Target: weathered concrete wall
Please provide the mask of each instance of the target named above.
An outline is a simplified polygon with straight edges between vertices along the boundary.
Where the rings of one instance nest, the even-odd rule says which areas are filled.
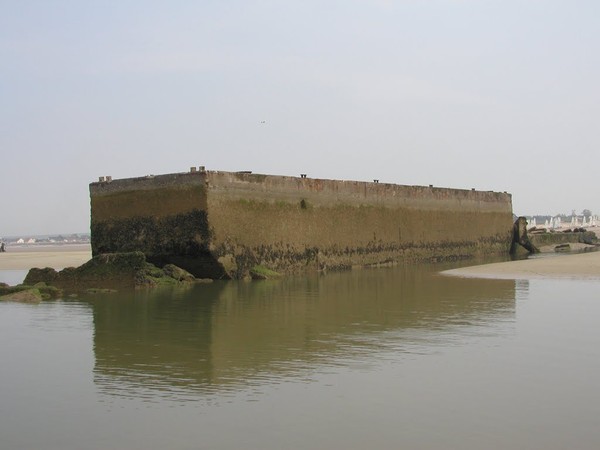
[[[403,259],[410,260],[466,258],[487,253],[508,253],[512,236],[512,207],[510,194],[502,193],[349,181],[328,180],[213,171],[168,175],[91,184],[92,212],[92,253],[142,250],[153,263],[172,262],[199,276],[243,278],[253,266],[260,265],[282,272],[347,268],[352,266],[388,263]]]
[[[512,223],[511,195],[500,193],[362,182],[210,172],[208,176],[208,199],[209,221],[214,232],[213,251],[228,270],[240,276],[254,264],[261,264],[276,270],[301,271],[308,265],[319,269],[338,268],[403,260],[463,258],[488,252],[495,253],[507,252],[510,247]]]
[[[544,233],[530,233],[529,236],[530,240],[538,247],[570,243],[578,243],[597,244],[597,237],[595,233],[591,231],[587,231],[585,232],[566,232]]]
[[[91,216],[92,254],[120,252],[143,251],[150,262],[161,266],[167,263],[172,263],[187,269],[192,273],[212,278],[222,277],[224,273],[209,251],[210,236],[207,215],[207,194],[205,173],[196,172],[164,175],[100,182],[90,184],[91,208]]]

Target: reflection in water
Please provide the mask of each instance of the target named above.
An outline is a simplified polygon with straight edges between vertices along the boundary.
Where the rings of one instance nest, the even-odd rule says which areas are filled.
[[[290,375],[310,378],[311,371],[329,366],[366,363],[392,350],[396,355],[429,352],[437,345],[454,345],[498,330],[497,323],[514,320],[515,282],[511,280],[481,280],[439,276],[431,266],[409,266],[390,269],[361,270],[343,273],[260,282],[220,282],[183,289],[124,294],[92,299],[94,322],[95,384],[105,394],[152,399],[157,396],[181,400],[197,398],[198,394],[222,393],[245,386],[271,383]]]

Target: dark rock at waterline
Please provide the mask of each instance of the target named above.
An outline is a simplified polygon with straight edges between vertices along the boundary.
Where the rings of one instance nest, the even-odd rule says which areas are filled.
[[[535,227],[528,230],[528,233],[533,234],[543,234],[548,232],[546,228],[537,228]]]
[[[582,243],[590,245],[596,245],[598,244],[598,240],[596,234],[593,232],[584,231],[579,234],[579,242]]]
[[[53,284],[54,280],[58,277],[58,272],[52,268],[47,267],[45,268],[32,268],[28,273],[23,283],[25,285],[32,285],[38,283],[42,283]]]
[[[41,282],[70,291],[85,291],[91,289],[107,289],[153,287],[165,285],[174,285],[198,281],[192,275],[176,266],[168,265],[161,269],[147,262],[145,256],[142,252],[131,252],[127,253],[114,253],[97,255],[84,264],[76,268],[72,267],[64,269],[58,272],[50,268],[35,268],[30,270],[25,279],[24,284],[30,285]]]
[[[265,280],[280,277],[280,274],[263,266],[258,265],[249,270],[249,274],[250,278],[256,280]]]
[[[539,253],[539,249],[532,243],[528,236],[527,231],[527,222],[525,217],[518,217],[513,226],[513,240],[510,252],[511,254],[516,255],[522,252],[525,250],[530,253]]]
[[[571,251],[571,247],[569,243],[563,243],[565,244],[560,244],[555,246],[554,248],[555,252],[567,252]]]
[[[166,264],[162,269],[165,275],[174,279],[178,281],[192,281],[197,280],[192,274],[181,268],[172,264]]]
[[[10,301],[24,303],[39,303],[43,300],[43,296],[39,290],[35,288],[28,288],[26,289],[20,290],[0,296],[0,301]]]
[[[42,282],[31,285],[25,285],[25,284],[14,286],[10,286],[4,283],[0,287],[0,300],[7,300],[27,302],[27,298],[32,298],[31,295],[24,294],[20,294],[21,292],[33,290],[36,297],[39,295],[41,300],[52,299],[59,298],[62,294],[62,290],[53,286],[49,286]]]

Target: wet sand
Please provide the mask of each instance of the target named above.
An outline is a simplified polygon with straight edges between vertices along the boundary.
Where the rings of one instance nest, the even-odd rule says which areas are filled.
[[[510,279],[560,278],[573,279],[600,279],[600,251],[593,252],[540,257],[524,260],[495,263],[449,270],[440,272],[444,275],[481,278]]]
[[[27,270],[34,267],[41,268],[50,267],[59,270],[68,267],[77,267],[91,259],[91,249],[89,245],[65,245],[61,246],[19,247],[8,247],[6,252],[0,254],[0,270]]]

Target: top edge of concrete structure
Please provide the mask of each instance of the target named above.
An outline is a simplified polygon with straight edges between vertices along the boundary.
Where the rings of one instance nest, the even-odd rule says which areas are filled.
[[[409,185],[387,182],[380,182],[378,178],[371,181],[350,180],[344,179],[314,178],[308,177],[305,173],[298,176],[278,175],[257,173],[247,170],[231,172],[232,171],[207,170],[201,165],[197,171],[193,166],[188,172],[179,172],[155,175],[153,174],[137,177],[114,179],[110,176],[103,177],[99,177],[99,181],[90,183],[90,188],[94,186],[101,186],[113,183],[117,184],[124,183],[134,183],[137,181],[176,179],[187,178],[200,178],[212,175],[228,175],[236,177],[237,179],[244,178],[258,178],[265,179],[270,178],[284,180],[296,180],[300,182],[332,182],[371,185],[378,185],[382,187],[406,187],[437,191],[469,192],[486,193],[491,193],[513,197],[508,191],[479,190],[474,188],[469,189],[445,187],[431,185]]]

